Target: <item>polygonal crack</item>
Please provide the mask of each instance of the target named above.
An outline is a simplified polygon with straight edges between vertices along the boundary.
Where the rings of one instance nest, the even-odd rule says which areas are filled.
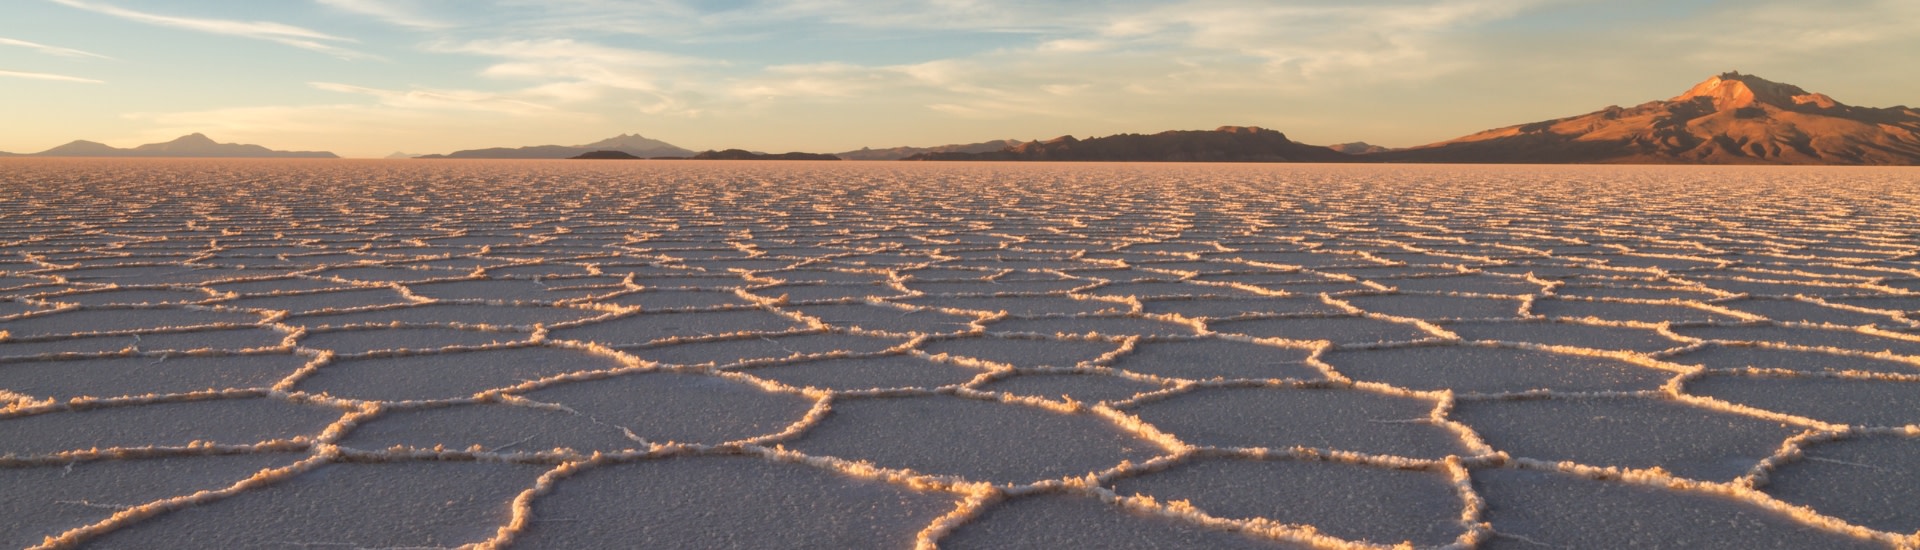
[[[1450,431],[1429,421],[1436,403],[1425,399],[1350,389],[1253,388],[1206,388],[1129,408],[1143,419],[1191,444],[1227,447],[1312,448],[1423,458],[1470,454],[1468,448]]]
[[[1742,475],[1772,453],[1787,438],[1803,430],[1782,424],[1661,399],[1612,398],[1471,400],[1457,404],[1452,417],[1474,428],[1493,448],[1521,457],[1552,461],[1571,461],[1587,465],[1644,468],[1660,467],[1680,477],[1725,482]]]
[[[808,548],[909,547],[923,525],[952,509],[954,497],[844,476],[802,465],[735,456],[701,456],[646,460],[591,469],[560,481],[552,492],[534,501],[532,527],[514,542],[515,548],[597,548],[620,547],[671,548]],[[672,503],[664,507],[641,503]]]
[[[1355,464],[1320,461],[1211,458],[1181,464],[1170,469],[1115,481],[1112,488],[1122,495],[1147,495],[1161,501],[1185,501],[1215,517],[1234,519],[1264,518],[1286,524],[1310,525],[1323,534],[1384,545],[1407,541],[1424,548],[1452,543],[1464,530],[1459,520],[1464,504],[1450,480],[1442,473],[1405,470]]]
[[[832,415],[788,446],[805,452],[868,461],[880,467],[913,470],[928,474],[959,476],[974,480],[1018,484],[1097,472],[1128,460],[1141,460],[1164,452],[1156,445],[1091,414],[1062,414],[1031,406],[942,395],[903,398],[851,399],[834,402]]]

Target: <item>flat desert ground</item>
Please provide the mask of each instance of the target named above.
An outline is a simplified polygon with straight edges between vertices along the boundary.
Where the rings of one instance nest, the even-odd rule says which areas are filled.
[[[1819,168],[462,161],[74,161],[0,160],[0,547],[201,548],[1388,548],[1892,548],[1920,546],[1920,175],[1914,169]]]

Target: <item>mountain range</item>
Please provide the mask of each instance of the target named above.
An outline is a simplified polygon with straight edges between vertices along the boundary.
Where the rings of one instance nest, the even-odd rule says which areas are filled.
[[[1920,111],[1903,106],[1875,108],[1848,106],[1826,95],[1740,73],[1729,72],[1711,78],[1670,99],[1625,108],[1614,106],[1587,114],[1494,129],[1438,143],[1403,149],[1391,149],[1360,142],[1321,147],[1292,142],[1281,133],[1256,127],[1225,126],[1213,131],[1172,131],[1149,135],[1125,134],[1080,140],[1069,136],[1014,145],[990,152],[927,152],[908,156],[907,160],[1079,161],[1488,163],[1920,165]]]
[[[1735,71],[1713,77],[1670,99],[1625,108],[1614,106],[1583,115],[1499,128],[1420,147],[1361,155],[1361,160],[1391,162],[1492,163],[1763,164],[1920,165],[1920,111],[1903,106],[1872,108],[1849,106],[1822,94]]]
[[[142,145],[129,149],[117,148],[93,141],[78,140],[38,153],[14,156],[65,157],[111,157],[130,158],[153,157],[192,158],[340,158],[331,152],[277,151],[259,145],[219,143],[200,133],[194,133],[168,142]]]
[[[564,159],[609,150],[640,158],[838,158],[852,160],[984,160],[1019,161],[1500,163],[1532,163],[1920,165],[1920,110],[1902,106],[1876,108],[1847,105],[1827,95],[1735,71],[1714,76],[1673,97],[1629,107],[1612,106],[1586,114],[1497,128],[1423,146],[1395,149],[1359,142],[1320,146],[1294,142],[1278,131],[1251,126],[1224,126],[1211,131],[1170,131],[1153,134],[1124,134],[1084,139],[1067,136],[1041,141],[1002,140],[931,147],[866,148],[830,155],[799,153],[772,155],[735,150],[697,152],[654,139],[625,134],[585,145],[474,149],[417,158],[466,159]],[[0,152],[0,156],[83,157],[175,157],[336,158],[332,153],[275,151],[256,145],[222,144],[197,133],[168,142],[121,149],[90,141],[76,141],[29,156]],[[404,152],[387,158],[415,157]]]
[[[697,153],[662,141],[636,135],[623,134],[615,137],[587,144],[571,146],[549,145],[509,148],[504,147],[458,151],[446,154],[422,155],[414,158],[429,159],[565,159],[598,151],[620,151],[640,158],[663,157],[687,157]]]

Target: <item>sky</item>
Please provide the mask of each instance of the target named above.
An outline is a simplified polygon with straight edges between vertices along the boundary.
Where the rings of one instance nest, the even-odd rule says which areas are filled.
[[[1416,146],[1493,128],[1668,98],[1715,74],[1735,69],[1867,106],[1920,105],[1920,2],[1905,0],[1191,0],[1177,1],[985,0],[0,0],[0,151],[32,153],[80,138],[126,148],[201,131],[217,140],[366,157],[487,147],[586,143],[630,132],[693,149],[835,152],[857,149],[1255,125],[1275,129],[1300,142]]]

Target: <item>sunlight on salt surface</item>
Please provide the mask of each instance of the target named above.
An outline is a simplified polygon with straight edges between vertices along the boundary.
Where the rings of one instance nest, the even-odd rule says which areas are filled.
[[[547,469],[539,465],[441,461],[405,461],[381,463],[348,462],[324,465],[281,482],[238,493],[228,498],[163,515],[109,533],[87,544],[99,548],[329,546],[365,548],[424,547],[452,547],[489,539],[496,526],[509,518],[501,503],[531,484]]]
[[[917,532],[929,522],[954,509],[958,495],[842,476],[828,470],[738,456],[658,459],[606,466],[561,481],[553,493],[535,502],[535,522],[515,547],[556,548],[683,547],[696,540],[712,546],[752,548],[813,548],[904,547],[912,545]]]
[[[1903,169],[697,163],[98,161],[6,160],[0,188],[0,480],[0,546],[598,547],[642,544],[669,547],[1284,547],[1607,548],[1657,544],[1738,547],[1920,547],[1912,478],[1920,451],[1920,254],[1920,181]]]
[[[284,467],[305,457],[297,453],[214,454],[165,457],[122,457],[0,469],[0,483],[8,488],[8,497],[0,502],[0,545],[15,549],[41,544],[43,536],[102,521],[129,507],[181,495],[224,488],[265,469]]]
[[[1163,471],[1117,480],[1113,485],[1118,493],[1189,501],[1212,516],[1227,518],[1265,518],[1284,523],[1322,526],[1323,531],[1343,538],[1390,544],[1408,540],[1422,546],[1443,545],[1454,541],[1465,528],[1459,523],[1460,496],[1444,472],[1372,467],[1330,461],[1205,459]]]

